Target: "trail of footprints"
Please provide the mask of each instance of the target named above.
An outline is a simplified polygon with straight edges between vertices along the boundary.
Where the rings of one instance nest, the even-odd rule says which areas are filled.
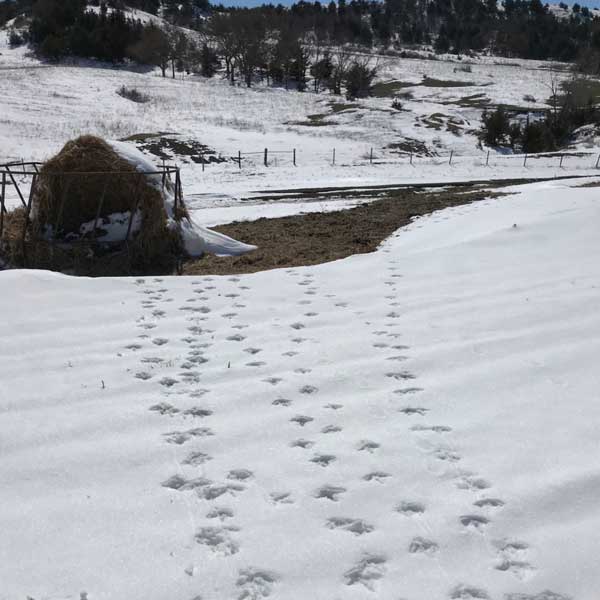
[[[178,310],[187,315],[187,336],[181,339],[189,348],[187,356],[173,360],[160,355],[142,357],[140,361],[145,370],[135,372],[134,377],[146,381],[157,378],[165,396],[175,395],[193,401],[202,397],[210,391],[196,386],[201,382],[201,367],[209,361],[206,351],[212,346],[211,335],[215,332],[206,326],[211,310],[205,303],[209,298],[208,293],[216,287],[210,284],[211,278],[203,278],[202,282],[194,281],[192,294]],[[219,482],[203,477],[187,477],[178,473],[164,480],[161,485],[178,493],[193,493],[211,505],[205,516],[206,522],[194,533],[194,542],[220,556],[232,556],[240,551],[239,534],[241,530],[236,524],[233,510],[226,505],[227,498],[242,494],[254,475],[248,468],[231,469]],[[209,426],[180,427],[187,421],[210,420],[214,410],[204,405],[193,404],[183,409],[166,400],[150,405],[149,410],[163,417],[176,420],[180,425],[169,429],[162,435],[165,443],[185,447],[215,434]],[[163,295],[168,290],[157,287],[161,280],[136,280],[145,299],[140,303],[144,312],[138,320],[138,325],[145,333],[137,337],[144,341],[148,340],[156,348],[168,347],[170,338],[150,334],[159,326],[158,321],[166,316],[166,311],[156,308],[157,303],[173,301]],[[249,567],[241,570],[235,583],[239,592],[238,599],[268,597],[278,579],[277,575],[268,571]],[[213,459],[210,455],[194,447],[181,460],[181,465],[197,469]],[[241,331],[248,326],[241,323],[230,326],[239,333],[233,333],[226,338],[226,342],[241,343],[247,338]],[[274,504],[285,504],[292,501],[288,492],[273,492],[272,499]],[[223,296],[235,302],[236,309],[246,308],[239,300],[241,294],[231,292]],[[156,372],[177,367],[181,370],[176,376],[156,377]],[[238,315],[236,311],[226,311],[219,317],[231,324]],[[127,350],[138,352],[144,348],[143,342],[126,345]],[[259,354],[262,349],[249,346],[245,350],[250,357]],[[247,366],[258,367],[265,365],[264,361],[253,361]],[[279,378],[269,378],[269,383],[277,385]],[[193,565],[184,571],[190,575],[194,573]],[[233,277],[228,280],[235,284],[240,280]],[[238,286],[238,290],[248,290],[248,286]]]
[[[392,262],[385,282],[390,310],[385,315],[384,328],[373,331],[373,351],[382,353],[382,358],[391,368],[385,372],[385,378],[399,385],[393,392],[402,404],[397,413],[407,420],[409,431],[416,436],[427,436],[434,440],[430,452],[433,459],[449,465],[458,464],[462,458],[454,447],[442,439],[453,430],[447,425],[428,421],[432,409],[416,402],[422,389],[413,383],[416,377],[408,368],[394,368],[409,360],[408,347],[398,342],[401,334],[394,330],[400,317],[396,286],[402,277]],[[196,543],[221,556],[230,556],[240,551],[239,532],[233,510],[226,505],[227,498],[242,494],[255,475],[249,470],[242,468],[229,471],[222,480],[215,482],[203,477],[189,478],[176,474],[161,483],[175,492],[191,492],[212,505],[205,516],[207,523],[198,528],[194,538]],[[193,386],[177,393],[192,398],[200,398],[209,391],[195,387],[200,381],[199,367],[210,359],[205,355],[213,332],[204,325],[212,309],[204,304],[214,286],[210,285],[211,278],[193,281],[193,294],[179,310],[189,315],[188,337],[182,339],[189,347],[189,352],[179,367],[182,371],[175,377],[166,376],[157,380],[169,396],[169,389],[184,384]],[[461,471],[454,481],[457,488],[474,494],[470,511],[457,515],[456,526],[467,534],[484,536],[495,511],[503,509],[504,501],[486,493],[492,484],[475,473]],[[156,349],[168,345],[169,339],[152,333],[166,314],[156,303],[172,302],[158,279],[136,281],[144,298],[141,302],[144,313],[138,321],[140,342],[129,344],[125,349],[135,352],[142,350],[147,339]],[[320,293],[312,274],[288,270],[302,290],[298,306],[304,318],[289,323],[291,348],[282,355],[291,359],[301,353],[303,345],[319,342],[297,334],[310,331],[310,320],[319,316],[310,308],[312,297]],[[290,426],[300,433],[309,428],[324,438],[339,434],[343,429],[333,418],[344,405],[332,403],[321,404],[332,416],[331,422],[317,424],[317,416],[294,411],[295,399],[277,396],[269,402],[277,410],[285,409]],[[536,571],[529,561],[530,548],[522,540],[493,540],[492,545],[496,554],[492,568],[526,580]],[[388,558],[382,554],[365,554],[341,576],[347,586],[358,585],[375,592],[379,580],[386,576]],[[248,568],[240,570],[236,583],[240,600],[271,596],[279,576],[268,570]],[[318,450],[319,441],[299,435],[289,442],[318,472],[331,473],[339,457]],[[252,346],[243,331],[248,325],[234,322],[239,313],[230,311],[219,315],[237,332],[225,337],[228,343],[246,344],[243,350],[251,359],[245,365],[258,370],[268,364],[259,358],[263,349]],[[187,420],[210,420],[213,410],[199,404],[182,410],[165,400],[149,407],[160,416],[183,423]],[[359,538],[375,531],[372,524],[356,515],[340,515],[335,513],[323,524],[326,528]],[[174,427],[162,435],[166,443],[184,446],[215,434],[209,426]],[[333,508],[347,491],[348,481],[341,485],[331,477],[331,482],[316,486],[312,493],[314,501],[331,503]],[[417,535],[409,542],[406,552],[410,555],[434,556],[443,551],[436,540]],[[427,511],[425,504],[403,498],[391,509],[403,518],[421,518]],[[487,599],[487,591],[460,582],[448,594],[449,599]],[[146,380],[154,378],[153,367],[174,366],[163,356],[143,356],[140,362],[147,368],[134,374],[137,379]],[[297,388],[297,398],[312,401],[300,403],[306,406],[317,406],[320,399],[319,389],[308,381]],[[213,458],[195,447],[182,460],[182,465],[199,468]],[[273,504],[282,506],[294,504],[295,500],[289,491],[275,490],[269,494]],[[374,454],[381,448],[377,440],[363,439],[356,442],[356,452]],[[391,474],[376,470],[363,475],[362,479],[375,485],[384,484]],[[351,303],[332,294],[326,296],[337,309],[347,309]],[[276,388],[283,378],[273,376],[261,378],[265,385]],[[225,294],[240,310],[245,307],[239,293]],[[293,371],[298,376],[310,375],[311,369],[300,366]],[[516,596],[512,600],[538,600],[536,596]],[[233,277],[228,280],[235,285],[240,279]],[[247,290],[248,286],[237,286],[240,292]]]

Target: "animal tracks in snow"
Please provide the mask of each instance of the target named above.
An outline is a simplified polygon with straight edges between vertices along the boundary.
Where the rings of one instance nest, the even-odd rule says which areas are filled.
[[[386,558],[381,555],[367,555],[344,574],[344,578],[347,585],[351,586],[359,584],[364,586],[369,590],[374,591],[376,582],[382,578],[386,572]]]
[[[422,503],[409,501],[403,501],[396,507],[396,511],[403,515],[408,516],[414,516],[422,514],[425,512],[425,507]]]
[[[212,551],[218,554],[229,555],[236,554],[239,550],[239,544],[233,539],[232,534],[239,531],[239,528],[233,526],[215,527],[209,526],[200,528],[195,535],[196,542],[207,547]]]
[[[363,520],[359,519],[336,517],[332,517],[327,520],[326,526],[330,529],[347,531],[358,536],[374,531],[374,527]]]
[[[274,586],[278,581],[278,576],[273,572],[265,570],[253,568],[247,568],[240,571],[236,584],[240,592],[238,596],[238,600],[259,600],[268,597],[272,594]]]
[[[429,539],[423,537],[417,536],[412,539],[409,545],[408,549],[409,553],[414,554],[421,554],[432,555],[439,551],[439,547],[437,543]]]
[[[189,441],[190,439],[198,437],[205,437],[214,435],[210,429],[205,427],[195,428],[183,431],[176,431],[163,434],[167,442],[172,444],[181,445]]]
[[[430,526],[444,507],[406,482],[400,461],[412,460],[411,451],[421,451],[425,475],[452,491],[464,503],[459,510],[443,516],[463,541],[486,544],[494,553],[486,555],[485,568],[503,581],[525,580],[536,572],[526,543],[507,539],[493,542],[487,538],[505,503],[494,495],[482,496],[491,485],[484,477],[457,468],[460,427],[454,431],[437,412],[435,392],[416,385],[425,380],[417,371],[418,349],[404,343],[413,333],[400,331],[408,305],[401,293],[401,274],[390,274],[377,290],[377,303],[357,306],[353,294],[329,294],[311,278],[291,269],[289,285],[295,292],[273,310],[273,329],[263,336],[255,327],[256,323],[240,316],[261,308],[235,277],[191,282],[197,287],[168,308],[165,289],[141,289],[142,315],[135,324],[146,337],[125,346],[124,358],[139,361],[137,369],[129,367],[129,375],[145,381],[134,384],[155,397],[148,403],[153,418],[172,424],[162,438],[170,447],[181,472],[158,482],[173,503],[177,497],[201,508],[195,518],[203,519],[188,535],[194,551],[214,555],[213,561],[229,561],[237,600],[257,600],[276,595],[280,574],[245,565],[245,538],[252,533],[237,526],[236,516],[244,523],[243,505],[256,497],[263,498],[265,514],[277,513],[279,519],[289,518],[310,503],[322,535],[338,540],[344,553],[355,545],[362,552],[385,532],[385,524],[409,532],[400,544],[399,553],[407,563],[430,568],[445,557],[447,538]],[[261,463],[249,460],[228,460],[226,432],[229,401],[216,381],[230,361],[232,369],[226,374],[240,377],[242,395],[247,381],[249,393],[236,406],[254,402],[259,416],[266,415],[275,441],[271,460],[292,461],[309,483],[300,488],[284,481],[264,485]],[[369,373],[379,383],[382,401],[378,406],[369,396],[364,403],[353,396],[357,380],[336,379],[321,367],[330,360],[321,330],[336,322],[328,317],[334,313],[355,320],[360,357],[367,356]],[[357,588],[350,592],[377,597],[378,582],[388,575],[388,559],[377,546],[366,554],[353,555],[338,572],[339,584]],[[449,600],[486,600],[486,591],[462,583],[444,590]],[[360,519],[351,507],[361,506],[361,493],[369,505],[381,498],[381,514],[373,518],[371,511]],[[512,596],[509,600],[567,600],[559,596]],[[200,389],[200,379],[212,390],[208,407],[200,399],[209,389]],[[211,428],[189,426],[218,423],[219,437]],[[365,367],[357,361],[357,375],[362,378]],[[167,395],[174,403],[156,401]],[[272,332],[280,333],[273,344]],[[251,468],[231,468],[241,464]]]
[[[501,540],[494,543],[497,549],[498,559],[494,568],[500,571],[510,573],[516,577],[523,580],[527,579],[534,574],[535,569],[528,560],[530,552],[529,545],[524,542],[515,540]]]
[[[490,598],[488,594],[485,590],[471,586],[460,584],[454,588],[451,592],[449,596],[451,600],[489,600]]]
[[[332,485],[327,484],[319,488],[315,493],[315,498],[320,499],[325,499],[333,501],[337,501],[340,495],[344,494],[347,490],[344,487]]]
[[[459,518],[461,525],[466,529],[470,529],[475,530],[480,532],[491,522],[488,518],[482,515],[464,515]]]

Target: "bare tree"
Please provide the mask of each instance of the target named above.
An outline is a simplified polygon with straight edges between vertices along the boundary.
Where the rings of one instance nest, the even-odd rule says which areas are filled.
[[[234,35],[238,42],[235,55],[236,62],[240,73],[246,83],[247,87],[251,87],[255,72],[260,65],[264,63],[266,46],[266,27],[262,16],[252,12],[245,11],[232,14],[232,23]]]
[[[233,13],[227,14],[216,13],[211,19],[209,29],[209,33],[215,40],[218,51],[222,56],[225,63],[226,77],[232,84],[235,82],[235,74],[236,58],[238,54],[239,42],[235,32]]]
[[[166,77],[166,72],[173,52],[171,42],[168,35],[160,28],[150,24],[144,31],[139,41],[130,48],[130,54],[142,63],[157,65],[161,70],[163,77]]]
[[[330,89],[334,94],[341,95],[342,91],[342,87],[352,60],[352,54],[341,46],[332,52],[332,69],[329,84]]]

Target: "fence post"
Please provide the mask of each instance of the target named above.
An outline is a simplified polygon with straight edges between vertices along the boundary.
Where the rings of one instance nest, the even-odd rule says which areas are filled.
[[[335,166],[336,155],[336,151],[334,147],[333,151],[332,160],[332,165]]]
[[[410,156],[410,165],[413,165],[413,154],[411,151]]]
[[[598,168],[598,166],[600,162],[600,153],[596,162],[595,168]]]
[[[453,164],[452,163],[453,153],[455,151],[451,150],[451,152],[449,160],[449,165]]]
[[[268,150],[266,147],[264,150],[264,166],[267,167],[268,167]]]
[[[523,165],[523,167],[526,167],[527,157],[528,159],[528,154],[525,154]]]
[[[565,154],[561,155],[560,159],[560,163],[559,167],[562,168],[564,156],[564,155]]]
[[[205,161],[204,154],[201,154],[202,171],[203,173],[205,170]]]
[[[488,149],[486,160],[486,167],[489,166],[489,162],[490,152]]]
[[[373,149],[371,146],[370,153],[370,164],[372,164],[373,158]]]
[[[294,147],[293,152],[293,166],[296,166],[296,150]]]
[[[0,237],[2,236],[4,223],[5,203],[6,176],[6,175],[3,171],[2,176],[0,190]]]

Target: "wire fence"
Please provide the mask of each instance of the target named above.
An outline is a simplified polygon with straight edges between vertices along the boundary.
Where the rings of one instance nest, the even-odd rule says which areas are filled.
[[[478,155],[462,155],[453,149],[445,153],[426,155],[408,151],[392,151],[388,148],[369,147],[360,152],[333,147],[328,151],[300,151],[294,148],[285,150],[267,148],[257,151],[239,151],[233,156],[222,156],[220,161],[209,160],[208,155],[201,154],[193,161],[202,165],[202,172],[207,168],[234,166],[239,170],[245,169],[327,165],[332,167],[341,166],[358,166],[407,165],[415,167],[420,165],[441,166],[473,165],[478,167],[509,168],[534,166],[562,168],[583,168],[596,169],[600,168],[600,151],[570,151],[524,154],[502,154],[490,151],[485,151]]]

